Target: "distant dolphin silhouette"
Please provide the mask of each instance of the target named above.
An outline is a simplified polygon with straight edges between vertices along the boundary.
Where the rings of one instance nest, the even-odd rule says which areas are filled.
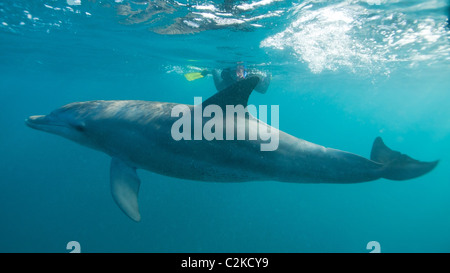
[[[110,175],[112,196],[120,208],[133,220],[140,221],[141,217],[139,211],[137,199],[140,183],[135,169],[144,169],[160,174],[178,178],[202,181],[231,182],[258,181],[262,180],[301,183],[355,183],[375,180],[381,178],[396,180],[403,180],[415,178],[431,171],[439,162],[422,162],[388,148],[379,137],[375,139],[370,160],[354,154],[317,145],[279,131],[279,147],[274,151],[260,151],[261,139],[253,140],[174,140],[171,134],[171,127],[177,119],[171,116],[172,109],[179,104],[173,103],[127,100],[129,101],[93,101],[72,103],[57,109],[48,115],[31,116],[25,121],[29,127],[59,135],[86,146],[104,152],[112,157]],[[224,109],[226,105],[242,105],[246,107],[249,96],[258,82],[258,77],[249,77],[214,95],[200,105],[187,105],[192,112],[197,107],[205,107],[209,105],[217,105]],[[261,126],[267,129],[276,130],[265,123],[247,114],[243,117],[236,117],[236,122],[243,118],[249,124]],[[258,128],[249,126],[246,133],[253,128]]]

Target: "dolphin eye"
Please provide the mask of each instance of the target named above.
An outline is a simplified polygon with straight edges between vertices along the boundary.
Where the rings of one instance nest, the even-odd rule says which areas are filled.
[[[84,132],[85,131],[85,127],[82,125],[75,125],[74,127],[77,131]]]
[[[80,123],[72,124],[72,127],[76,130],[80,132],[84,132],[85,130],[85,126],[84,122],[82,122]]]

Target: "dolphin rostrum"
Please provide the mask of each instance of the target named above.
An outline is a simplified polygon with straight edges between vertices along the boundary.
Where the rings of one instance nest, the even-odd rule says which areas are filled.
[[[141,221],[138,205],[138,195],[140,183],[136,170],[143,169],[164,175],[190,180],[220,182],[275,181],[302,183],[354,183],[370,181],[382,178],[393,180],[405,180],[414,178],[430,172],[437,165],[438,161],[422,162],[387,147],[380,137],[376,138],[372,148],[370,160],[355,154],[314,144],[280,131],[245,112],[245,115],[233,115],[234,127],[242,120],[246,126],[245,135],[255,133],[258,137],[254,139],[239,140],[176,139],[172,136],[172,127],[179,117],[173,115],[172,110],[181,104],[130,100],[115,101],[94,101],[70,103],[46,115],[31,116],[25,121],[29,127],[62,136],[85,146],[104,152],[112,157],[110,172],[110,179],[112,195],[115,201],[125,214],[135,221]],[[212,96],[201,104],[182,106],[193,113],[213,104],[223,109],[230,105],[247,107],[248,98],[258,82],[258,77],[249,77]],[[261,129],[276,133],[279,141],[277,149],[269,151],[263,151],[260,144],[268,142],[260,137]],[[218,116],[211,115],[201,122],[205,124]],[[195,122],[196,115],[187,115]],[[222,131],[224,135],[231,129],[227,128]],[[190,132],[190,128],[182,128]]]

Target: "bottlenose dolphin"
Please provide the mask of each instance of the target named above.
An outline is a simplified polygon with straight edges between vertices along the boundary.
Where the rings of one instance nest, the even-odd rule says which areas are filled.
[[[376,138],[372,148],[370,160],[358,155],[314,144],[280,131],[278,148],[273,151],[264,151],[260,150],[261,139],[253,140],[174,140],[171,134],[171,127],[178,118],[171,115],[172,108],[180,104],[172,103],[129,100],[115,101],[94,101],[70,103],[46,115],[31,116],[25,121],[29,127],[62,136],[85,146],[104,152],[112,157],[110,172],[110,179],[112,195],[115,201],[125,214],[137,222],[141,219],[138,206],[138,194],[140,182],[135,169],[143,169],[164,175],[190,180],[219,182],[276,181],[300,183],[354,183],[370,181],[382,178],[393,180],[403,180],[415,178],[433,170],[439,161],[422,162],[388,148],[380,137]],[[246,107],[250,94],[259,81],[258,77],[249,77],[214,95],[199,105],[186,105],[190,111],[195,111],[196,107],[204,108],[209,105],[217,105],[223,109],[228,105],[242,105]],[[236,125],[239,119],[245,119],[246,124],[255,124],[271,130],[277,130],[247,113],[244,117],[235,116]],[[252,130],[257,127],[248,126],[247,131]]]

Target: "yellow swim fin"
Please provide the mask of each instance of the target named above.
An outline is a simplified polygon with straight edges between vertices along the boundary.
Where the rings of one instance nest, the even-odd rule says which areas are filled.
[[[200,72],[194,72],[192,73],[188,73],[184,74],[185,78],[189,81],[191,81],[202,78],[205,76]]]

